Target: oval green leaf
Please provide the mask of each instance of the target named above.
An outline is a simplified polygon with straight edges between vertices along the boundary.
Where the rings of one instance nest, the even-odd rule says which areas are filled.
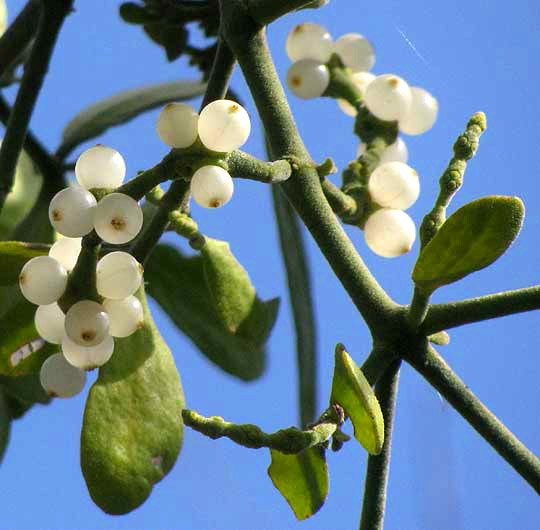
[[[181,101],[194,98],[204,94],[206,83],[191,81],[178,81],[153,85],[119,93],[111,97],[89,106],[78,114],[68,123],[63,132],[62,143],[58,150],[58,155],[63,158],[81,143],[99,135],[109,128],[127,122],[144,112],[155,108],[172,101]]]
[[[420,253],[412,274],[415,284],[426,292],[432,292],[439,287],[456,281],[491,264],[505,252],[517,236],[522,226],[525,210],[523,203],[518,197],[493,196],[480,199],[467,204],[458,210],[447,219],[433,238]]]
[[[264,346],[277,318],[279,299],[263,301],[256,298],[249,314],[237,328],[235,333],[231,333],[224,325],[217,313],[214,300],[209,292],[205,275],[202,256],[185,257],[176,249],[166,245],[157,245],[145,266],[145,277],[148,292],[161,306],[177,326],[182,331],[191,339],[203,354],[226,372],[243,380],[252,380],[260,376],[264,370],[266,357]]]
[[[115,350],[110,361],[100,368],[98,378],[90,390],[85,408],[81,438],[81,467],[91,498],[102,510],[110,514],[125,514],[140,506],[149,496],[153,488],[172,468],[181,449],[183,437],[183,425],[181,412],[185,405],[181,381],[171,353],[155,325],[147,306],[142,288],[138,295],[144,307],[145,322],[143,327],[129,337],[115,340]]]
[[[271,464],[268,469],[268,474],[274,485],[287,501],[298,520],[305,520],[318,511],[324,503],[328,493],[328,470],[326,462],[324,449],[320,447],[313,447],[293,455],[287,455],[271,449]]]
[[[335,365],[332,385],[331,404],[339,404],[350,418],[354,428],[354,434],[359,443],[371,454],[376,455],[381,452],[384,441],[384,420],[378,401],[369,383],[360,369],[345,350],[343,344],[337,344],[335,352]]]
[[[203,268],[209,292],[217,314],[223,324],[228,331],[234,334],[251,313],[256,297],[256,293],[248,274],[232,253],[228,243],[206,237],[204,245],[201,250],[201,255],[203,259]]]

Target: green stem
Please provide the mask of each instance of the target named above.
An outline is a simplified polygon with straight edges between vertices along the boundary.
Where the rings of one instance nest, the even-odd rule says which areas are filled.
[[[182,414],[184,424],[213,439],[227,437],[236,443],[245,447],[256,449],[264,447],[280,451],[285,454],[297,454],[304,450],[314,446],[322,444],[329,440],[336,429],[343,421],[343,412],[337,413],[331,409],[325,412],[321,421],[308,430],[300,430],[294,427],[283,429],[271,434],[264,433],[258,426],[251,424],[237,424],[226,422],[223,418],[214,416],[207,418],[200,415],[194,411],[183,409]]]
[[[37,30],[40,18],[42,0],[29,0],[25,6],[16,18],[10,25],[0,39],[0,78],[17,59],[26,48],[34,36]]]
[[[253,23],[245,13],[243,2],[235,0],[222,1],[222,31],[238,60],[253,96],[271,146],[274,157],[292,160],[293,175],[282,186],[289,200],[298,212],[334,271],[372,331],[376,330],[383,334],[388,315],[397,310],[397,306],[380,286],[365,265],[334,215],[323,194],[318,175],[299,135],[268,49],[264,31],[252,29]]]
[[[17,94],[4,139],[0,148],[0,174],[2,178],[0,182],[0,212],[7,196],[12,187],[17,161],[25,139],[29,122],[45,77],[56,41],[63,22],[66,16],[70,12],[73,0],[43,0],[43,8],[36,39],[29,58],[25,66],[23,77]]]
[[[236,62],[235,58],[226,42],[221,38],[219,38],[212,68],[207,85],[204,97],[200,107],[200,111],[208,104],[215,100],[224,99],[226,95],[229,84]]]
[[[144,171],[131,180],[116,189],[115,192],[128,195],[139,202],[145,195],[153,190],[158,185],[170,179],[174,179],[174,156],[169,154],[158,164],[152,168]]]
[[[291,175],[291,166],[289,162],[285,160],[279,160],[272,162],[264,162],[244,152],[235,150],[230,153],[227,158],[227,163],[231,177],[249,179],[267,183],[279,183],[288,179]]]
[[[540,460],[520,442],[515,435],[503,424],[496,417],[470,390],[430,345],[427,345],[415,353],[410,354],[404,359],[418,371],[509,464],[540,494]]]
[[[348,219],[357,216],[358,205],[354,198],[340,190],[337,186],[327,179],[323,179],[321,182],[322,190],[330,206],[336,215],[342,219]]]
[[[429,335],[440,331],[459,326],[518,313],[540,309],[540,285],[527,288],[499,293],[496,294],[468,299],[458,302],[430,305],[427,315],[421,327],[422,333]]]
[[[387,370],[392,363],[397,360],[397,356],[394,354],[392,349],[381,347],[375,347],[368,357],[361,366],[361,370],[364,375],[371,386],[374,386]]]
[[[169,223],[169,213],[178,208],[185,202],[189,192],[189,182],[182,180],[176,180],[171,183],[170,188],[165,194],[160,202],[159,208],[144,232],[137,239],[131,250],[131,254],[143,265],[160,238]]]
[[[272,186],[272,193],[274,209],[278,228],[282,256],[284,261],[287,275],[288,289],[293,315],[296,337],[296,347],[299,385],[298,398],[300,414],[300,424],[304,427],[314,420],[316,411],[317,395],[316,373],[317,359],[315,313],[313,304],[309,266],[306,257],[302,232],[298,217],[286,198],[277,186]]]
[[[398,360],[391,365],[378,382],[375,389],[375,393],[380,404],[384,419],[384,443],[382,451],[379,455],[370,455],[368,459],[365,487],[360,525],[360,530],[383,530],[386,503],[387,489],[391,456],[393,426],[397,394],[399,385],[399,372],[401,361]]]

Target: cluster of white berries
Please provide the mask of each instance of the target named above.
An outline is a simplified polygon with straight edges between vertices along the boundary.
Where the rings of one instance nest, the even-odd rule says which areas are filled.
[[[354,75],[368,72],[373,66],[375,62],[374,50],[370,42],[360,34],[352,33],[343,36],[334,42],[329,32],[321,25],[310,23],[304,23],[297,26],[289,33],[286,43],[286,53],[293,63],[287,72],[287,84],[295,95],[303,99],[309,99],[320,97],[329,85],[330,75],[326,64],[333,53],[338,54],[345,66],[351,70]]]
[[[191,106],[180,103],[171,103],[165,106],[158,118],[157,129],[160,139],[169,146],[175,148],[185,148],[191,146],[199,138],[202,144],[209,150],[226,153],[239,148],[247,141],[251,128],[249,116],[243,107],[234,101],[226,100],[216,100],[205,106],[199,115]],[[214,165],[201,166],[194,173],[191,180],[191,194],[196,202],[201,206],[207,208],[216,208],[224,205],[231,199],[234,188],[231,176],[225,169]]]
[[[437,100],[423,88],[411,87],[401,78],[393,74],[385,74],[376,76],[370,72],[375,63],[374,49],[370,42],[360,34],[350,33],[333,42],[330,33],[321,25],[310,23],[304,23],[297,26],[289,33],[286,44],[287,55],[294,63],[289,69],[287,76],[287,84],[296,96],[305,99],[320,97],[328,87],[330,79],[329,71],[326,65],[332,53],[337,54],[343,63],[351,72],[352,80],[362,95],[369,111],[379,119],[387,121],[398,121],[399,130],[405,134],[418,135],[430,129],[436,120],[438,108]],[[358,111],[345,101],[338,100],[340,108],[348,115],[355,116]]]
[[[116,251],[107,254],[98,261],[96,271],[96,289],[103,301],[82,300],[72,305],[65,315],[57,303],[65,291],[69,274],[76,264],[81,248],[81,238],[94,229],[103,240],[112,244],[122,244],[131,241],[141,230],[143,216],[139,204],[129,196],[119,193],[110,193],[97,202],[90,189],[117,187],[124,181],[125,163],[120,154],[113,149],[99,145],[83,152],[76,163],[75,172],[79,186],[68,187],[54,196],[49,207],[49,217],[52,225],[63,237],[53,244],[48,255],[33,258],[24,265],[19,276],[20,289],[25,298],[38,306],[35,315],[35,326],[40,336],[47,342],[61,345],[62,353],[53,355],[43,363],[40,374],[41,383],[48,393],[60,397],[70,397],[80,392],[84,386],[86,378],[85,371],[102,365],[109,360],[114,350],[114,337],[127,337],[143,324],[143,307],[134,294],[142,283],[142,266],[128,252]]]
[[[396,257],[409,252],[416,238],[416,228],[412,219],[403,211],[413,205],[419,196],[420,188],[418,175],[411,167],[401,161],[391,161],[380,164],[371,174],[368,181],[368,190],[371,200],[381,207],[368,217],[364,227],[365,240],[370,249],[377,254],[384,257]]]
[[[327,63],[333,53],[337,54],[346,68],[350,71],[352,81],[362,96],[369,112],[381,120],[396,121],[400,132],[410,135],[419,135],[429,130],[435,122],[438,110],[437,100],[422,88],[409,86],[403,79],[393,74],[375,75],[370,72],[375,63],[375,54],[372,44],[360,34],[346,34],[334,42],[329,32],[322,25],[305,23],[297,26],[289,33],[286,44],[286,53],[293,62],[287,74],[287,84],[294,94],[303,99],[319,98],[326,90],[330,82],[330,75]],[[385,149],[376,168],[370,176],[368,182],[368,191],[372,202],[380,207],[367,219],[364,229],[365,241],[373,252],[384,257],[395,257],[410,251],[416,237],[416,229],[413,221],[404,211],[415,202],[419,194],[419,179],[415,171],[407,165],[408,151],[405,143],[399,136],[396,141]],[[358,111],[345,100],[338,100],[339,107],[348,115],[355,117]],[[358,158],[366,151],[366,144],[360,143],[357,154]]]

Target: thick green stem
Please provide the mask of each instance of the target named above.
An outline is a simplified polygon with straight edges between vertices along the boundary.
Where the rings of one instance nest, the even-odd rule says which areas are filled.
[[[428,335],[451,328],[518,313],[540,309],[540,285],[527,288],[504,292],[465,300],[458,302],[430,305],[427,315],[421,327],[421,332]]]
[[[264,162],[248,154],[241,151],[235,150],[230,153],[227,158],[227,164],[232,177],[239,178],[249,179],[267,183],[278,183],[287,180],[291,175],[291,166],[289,162],[285,160],[279,160],[272,162]]]
[[[464,418],[533,488],[540,495],[540,460],[530,451],[523,444],[505,425],[500,422],[470,390],[431,346],[426,344],[414,353],[408,354],[405,360],[415,368]]]
[[[293,175],[282,186],[288,198],[301,217],[337,276],[345,288],[371,330],[383,332],[388,316],[398,307],[380,286],[365,265],[337,220],[323,194],[318,175],[299,135],[268,49],[264,32],[259,28],[253,28],[254,23],[244,11],[242,2],[222,0],[223,33],[240,64],[254,99],[275,157],[291,160]]]
[[[10,25],[0,39],[0,77],[4,74],[26,48],[36,33],[39,23],[42,4],[41,0],[29,0],[25,6],[16,18]]]
[[[388,369],[392,362],[397,361],[397,355],[393,354],[393,350],[384,347],[380,348],[375,347],[368,357],[361,366],[361,370],[364,375],[371,386],[374,386],[382,376]]]
[[[193,411],[186,409],[182,411],[183,420],[186,425],[213,439],[226,437],[240,445],[255,449],[265,447],[279,451],[285,454],[297,454],[304,450],[314,446],[322,444],[329,440],[338,426],[342,424],[344,418],[342,409],[331,407],[321,417],[320,421],[307,430],[300,430],[294,427],[283,429],[271,434],[264,433],[258,426],[251,424],[236,424],[224,421],[221,417],[215,417],[206,418]]]
[[[383,530],[391,455],[393,426],[396,401],[399,384],[399,372],[401,361],[395,361],[388,369],[376,385],[375,392],[383,413],[385,437],[382,452],[378,455],[370,455],[368,461],[360,526],[360,530]]]
[[[63,22],[66,16],[70,12],[73,0],[43,0],[43,8],[36,39],[29,58],[25,66],[24,73],[9,120],[7,130],[0,149],[0,211],[12,186],[18,157],[23,146],[29,122],[45,77],[56,41]]]

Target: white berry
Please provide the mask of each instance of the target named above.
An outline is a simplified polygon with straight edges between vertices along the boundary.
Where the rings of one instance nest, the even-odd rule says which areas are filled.
[[[312,23],[303,23],[296,26],[288,35],[286,43],[286,52],[290,60],[294,62],[303,59],[312,59],[324,63],[328,61],[331,55],[333,46],[331,34],[322,26]]]
[[[60,344],[64,333],[64,327],[65,315],[56,302],[48,305],[40,305],[36,311],[34,320],[37,331],[40,336],[49,343]]]
[[[143,214],[141,208],[137,202],[127,195],[120,193],[112,193],[102,198],[95,208],[94,215],[94,227],[100,238],[109,243],[114,244],[123,244],[128,242],[138,235],[143,223]]]
[[[373,252],[383,257],[396,257],[409,252],[416,238],[416,228],[414,222],[404,211],[396,209],[384,208],[373,213],[368,219],[364,228],[364,234],[366,243]]]
[[[65,290],[67,283],[67,273],[63,266],[53,258],[46,256],[38,256],[28,261],[23,267],[19,276],[19,285],[22,293],[25,298],[34,304],[39,305],[46,305],[54,303],[61,297]]]
[[[359,91],[363,99],[364,98],[366,89],[370,82],[374,80],[376,76],[368,72],[360,71],[361,72],[356,72],[351,75],[351,79],[352,81]],[[353,117],[357,115],[357,110],[345,100],[339,98],[337,101],[340,108],[344,113],[348,115]]]
[[[228,172],[219,166],[203,166],[193,174],[190,185],[191,193],[195,201],[201,206],[207,208],[217,208],[226,204],[231,198],[233,194],[234,188],[233,180]]]
[[[81,153],[76,163],[75,170],[76,178],[80,185],[87,189],[96,188],[115,188],[121,185],[124,179],[126,172],[126,167],[125,162],[121,154],[114,149],[103,145],[97,145]]]
[[[394,208],[404,210],[412,206],[419,196],[420,188],[418,174],[409,166],[401,162],[387,162],[378,166],[372,173],[369,178],[368,185],[368,190],[372,200],[381,206],[390,208]]]
[[[399,120],[407,114],[411,105],[412,97],[411,91],[408,84],[401,78],[392,74],[385,74],[376,77],[367,87],[365,95],[365,102],[369,111],[379,119],[389,121]]]
[[[114,349],[114,340],[111,336],[107,336],[103,342],[93,347],[87,347],[81,346],[72,341],[66,334],[62,340],[62,352],[67,361],[74,366],[84,370],[90,370],[103,365],[109,360],[113,353]]]
[[[69,364],[61,353],[56,353],[47,358],[43,364],[40,371],[40,383],[50,397],[70,398],[80,393],[84,387],[86,382],[86,372]]]
[[[419,135],[431,129],[436,120],[438,111],[438,102],[430,93],[423,89],[418,87],[411,87],[412,98],[411,105],[408,112],[399,121],[399,128],[401,132],[411,135]]]
[[[198,131],[199,137],[204,146],[211,150],[221,152],[228,152],[239,148],[246,142],[249,136],[251,128],[250,119],[248,114],[244,108],[236,102],[228,100],[216,100],[205,106],[200,114],[198,122]]]
[[[157,124],[157,129],[158,135],[163,142],[173,148],[185,148],[190,146],[196,141],[198,134],[198,123],[199,115],[191,106],[181,103],[169,103],[163,109],[158,117]]]
[[[87,300],[83,300],[72,305],[66,314],[65,319],[65,331],[69,338],[77,344],[85,347],[96,346],[105,340],[109,333],[109,318],[103,306],[95,301]]]
[[[366,38],[359,34],[351,33],[343,36],[336,41],[334,45],[334,52],[339,55],[344,65],[350,68],[353,72],[362,71],[369,71],[375,65],[375,53],[372,44]]]
[[[53,197],[49,205],[49,220],[57,232],[67,237],[81,237],[92,231],[93,227],[93,214],[96,203],[95,197],[87,190],[79,186],[71,186],[60,191]]]
[[[49,256],[60,262],[69,274],[72,271],[76,263],[81,250],[81,238],[76,238],[62,237],[55,242],[51,247],[49,251]]]
[[[133,295],[121,300],[105,299],[103,305],[109,316],[110,322],[110,334],[114,337],[127,337],[142,327],[144,322],[143,309],[141,302]]]
[[[98,293],[105,298],[117,299],[123,299],[135,293],[140,286],[143,274],[143,269],[139,262],[132,256],[126,252],[116,251],[108,254],[99,260],[96,270],[96,285]]]
[[[330,78],[329,70],[325,64],[311,59],[301,59],[291,65],[287,73],[287,85],[296,96],[303,99],[311,99],[319,97],[324,93],[329,84]]]

